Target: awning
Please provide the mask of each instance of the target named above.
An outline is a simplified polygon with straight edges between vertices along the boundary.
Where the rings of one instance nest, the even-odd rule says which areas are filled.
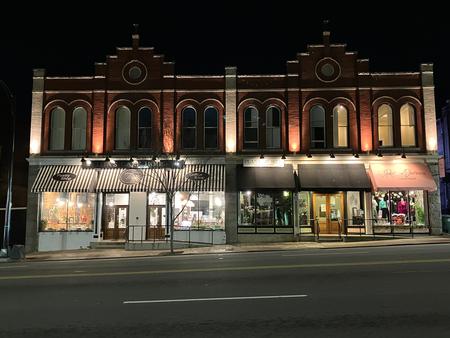
[[[96,189],[97,192],[165,192],[165,187],[179,191],[225,191],[225,166],[212,164],[188,164],[182,169],[172,169],[165,172],[164,169],[120,169],[116,168],[112,169],[101,169],[98,183]],[[207,173],[208,177],[204,180],[200,181],[190,180],[187,178],[189,173],[195,172]]]
[[[239,190],[268,189],[281,189],[292,190],[296,188],[293,169],[292,165],[286,165],[283,167],[238,167],[237,175],[238,187]]]
[[[300,190],[371,190],[371,185],[365,169],[364,164],[300,164],[298,172]]]
[[[437,186],[427,165],[423,163],[390,163],[388,164],[371,164],[370,166],[369,173],[375,190],[385,189],[390,190],[424,190],[433,191],[437,190]]]
[[[40,168],[37,176],[32,186],[31,191],[35,193],[42,192],[86,192],[93,191],[93,187],[95,183],[96,173],[94,169],[82,169],[81,166],[75,165],[50,165]]]

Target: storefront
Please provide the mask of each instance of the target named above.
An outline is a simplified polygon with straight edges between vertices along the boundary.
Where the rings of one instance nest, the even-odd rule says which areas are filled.
[[[371,198],[371,212],[373,216],[373,229],[376,233],[387,232],[417,231],[429,232],[428,205],[428,192],[436,191],[437,187],[428,167],[423,163],[397,163],[393,164],[385,163],[383,164],[371,164],[369,172],[373,185],[373,190]]]
[[[299,186],[298,201],[299,235],[312,233],[329,234],[340,234],[358,232],[367,232],[364,225],[366,220],[365,205],[365,198],[370,194],[371,186],[369,178],[366,173],[364,164],[359,163],[351,164],[316,164],[299,164],[298,168]]]
[[[294,224],[294,194],[296,189],[294,172],[292,165],[287,164],[282,167],[275,167],[271,168],[263,167],[238,167],[237,171],[239,200],[238,219],[238,234],[293,234]]]
[[[60,166],[43,166],[39,171],[32,187],[31,191],[38,194],[38,222],[37,226],[38,238],[38,250],[43,251],[87,248],[94,239],[96,231],[97,203],[94,188],[96,181],[96,171],[91,169],[83,169],[79,166],[70,165]]]

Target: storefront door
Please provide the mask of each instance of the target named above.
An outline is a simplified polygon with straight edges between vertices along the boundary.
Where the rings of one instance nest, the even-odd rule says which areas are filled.
[[[318,220],[318,223],[320,234],[335,234],[339,233],[339,221],[344,218],[343,209],[344,211],[344,204],[343,193],[329,194],[323,194],[313,193],[313,202],[314,216],[315,220]]]
[[[163,239],[165,234],[166,214],[166,207],[164,206],[150,205],[152,206],[148,206],[148,221],[147,236],[147,240],[158,239]]]
[[[118,205],[107,208],[104,226],[104,231],[103,238],[109,240],[117,240],[126,238],[126,231],[128,224],[128,206],[123,206]]]

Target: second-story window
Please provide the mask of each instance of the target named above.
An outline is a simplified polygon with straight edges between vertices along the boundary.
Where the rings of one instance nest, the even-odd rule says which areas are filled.
[[[124,106],[120,106],[116,111],[115,124],[115,150],[123,150],[130,149],[130,136],[131,114],[130,109]]]
[[[333,110],[333,142],[335,148],[342,147],[348,147],[348,112],[346,108],[342,105],[337,105]]]
[[[196,110],[192,107],[185,107],[182,112],[182,147],[185,149],[191,149],[196,148]]]
[[[275,107],[269,107],[266,112],[266,148],[274,148],[278,149],[281,145],[281,114],[279,109]]]
[[[204,141],[205,149],[216,149],[218,146],[218,112],[216,108],[212,107],[207,107],[204,112]]]
[[[393,118],[392,109],[390,105],[386,104],[382,104],[378,109],[378,138],[380,146],[386,147],[393,146]]]
[[[144,107],[139,110],[138,123],[138,148],[143,149],[147,149],[151,148],[152,125],[152,112],[149,107]]]
[[[405,104],[401,106],[400,113],[401,137],[401,143],[402,147],[412,147],[416,146],[415,125],[415,111],[414,107],[410,104]]]
[[[311,140],[311,148],[320,149],[326,148],[325,127],[325,110],[323,106],[319,105],[316,105],[311,108],[310,113]]]
[[[244,112],[244,149],[257,149],[258,147],[259,136],[258,133],[258,110],[254,107],[247,107]]]
[[[73,110],[72,119],[72,150],[86,150],[86,137],[87,115],[87,111],[82,107],[78,107]]]
[[[60,107],[56,107],[56,108],[52,110],[51,114],[50,131],[50,145],[49,150],[64,150],[65,136],[65,110]]]

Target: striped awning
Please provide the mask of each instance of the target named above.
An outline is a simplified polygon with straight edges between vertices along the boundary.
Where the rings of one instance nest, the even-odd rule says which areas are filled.
[[[93,191],[96,177],[96,171],[92,169],[82,169],[81,166],[75,165],[50,165],[40,168],[37,176],[32,186],[31,191],[35,193],[44,192],[88,192]]]
[[[225,166],[214,164],[188,164],[182,169],[152,169],[148,168],[142,169],[121,169],[117,168],[101,170],[96,190],[98,192],[162,192],[166,191],[166,187],[171,190],[176,191],[225,191]],[[208,178],[202,181],[188,180],[189,173],[200,172],[208,174]]]

